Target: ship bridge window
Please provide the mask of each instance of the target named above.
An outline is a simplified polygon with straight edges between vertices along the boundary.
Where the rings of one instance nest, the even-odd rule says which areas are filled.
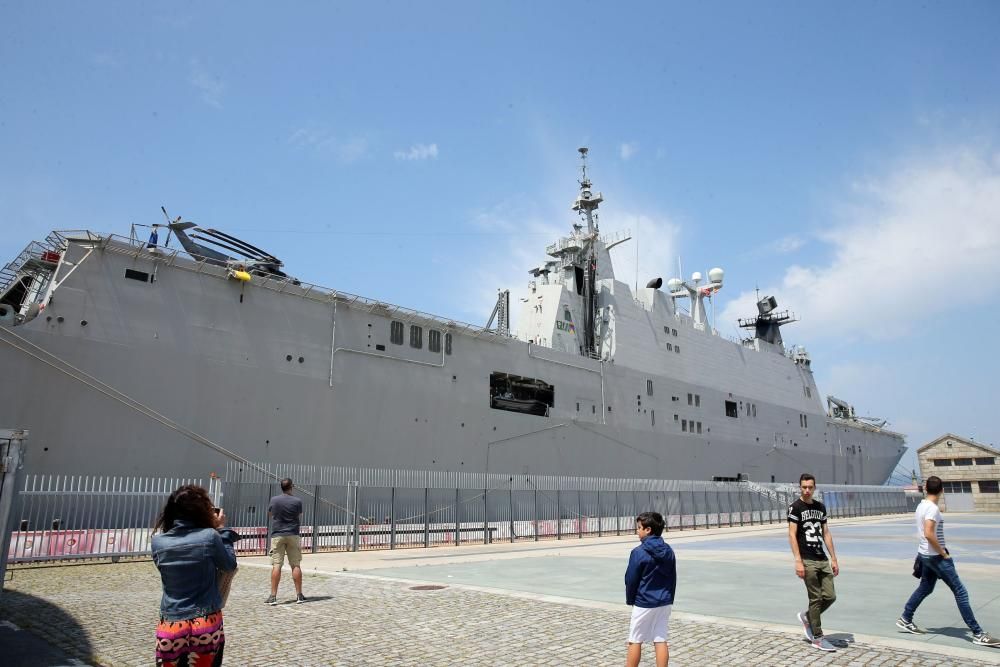
[[[567,309],[565,309],[564,312],[564,318],[566,322],[572,322],[571,312]]]
[[[403,345],[404,327],[404,323],[397,321],[392,321],[390,328],[390,343],[397,345]]]
[[[984,465],[986,466],[995,465],[995,457],[983,457],[981,458],[976,458],[975,461],[976,465]]]
[[[675,345],[674,347],[674,351],[679,354],[680,352],[680,347],[679,345]]]
[[[677,329],[672,329],[671,332],[672,336],[676,337],[678,336],[678,332]]]
[[[688,406],[693,405],[693,394],[688,392],[687,397],[687,402]]]
[[[979,481],[978,484],[980,493],[1000,493],[1000,481],[996,480],[990,480],[988,481]]]
[[[738,412],[737,403],[734,401],[725,401],[725,412],[727,417],[738,418]]]
[[[696,394],[695,393],[694,399],[695,399],[694,403],[695,407],[700,407],[700,395]]]
[[[549,416],[550,408],[554,406],[554,386],[547,383],[542,380],[499,372],[493,372],[490,376],[490,407],[495,409],[540,416]]]
[[[422,327],[415,325],[410,325],[410,344],[411,348],[422,349]]]
[[[647,379],[647,395],[649,396],[653,396],[653,382],[651,379]]]
[[[958,458],[954,459],[954,466],[970,466],[974,464],[971,458]]]
[[[445,355],[452,355],[452,333],[445,333]]]
[[[429,351],[437,353],[441,352],[441,332],[433,329],[428,331],[428,347]]]
[[[952,465],[951,459],[934,459],[932,464],[936,467],[947,467]]]
[[[667,350],[669,351],[673,351],[673,347],[672,343],[667,343]]]

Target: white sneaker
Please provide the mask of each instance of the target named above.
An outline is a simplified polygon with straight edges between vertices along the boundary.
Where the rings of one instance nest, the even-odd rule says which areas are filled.
[[[811,642],[814,638],[811,628],[811,625],[808,619],[806,612],[798,612],[798,618],[801,623],[802,624],[805,636]]]
[[[927,631],[919,627],[914,623],[905,621],[901,616],[896,622],[896,626],[904,631],[909,632],[915,634],[925,634]]]
[[[975,635],[972,642],[977,645],[996,648],[1000,648],[1000,639],[996,638],[985,632],[981,632],[979,635]]]
[[[816,649],[828,652],[835,652],[836,649],[828,640],[821,636],[812,640],[811,645]]]

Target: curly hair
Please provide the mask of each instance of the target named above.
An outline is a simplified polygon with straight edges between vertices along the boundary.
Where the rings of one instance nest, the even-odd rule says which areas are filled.
[[[205,488],[195,485],[183,485],[175,490],[170,496],[158,517],[154,526],[154,532],[171,530],[177,520],[189,521],[198,527],[207,528],[216,526],[216,519],[211,498]]]

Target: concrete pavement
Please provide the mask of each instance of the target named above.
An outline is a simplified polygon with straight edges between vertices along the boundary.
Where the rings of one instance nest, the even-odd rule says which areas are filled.
[[[243,558],[226,612],[226,665],[622,665],[629,612],[622,599],[625,560],[636,538],[625,536],[553,542],[306,555],[305,591],[311,602],[295,606],[289,574],[283,578],[279,607],[266,606],[268,566],[265,558]],[[916,545],[905,536],[912,530],[909,517],[878,520],[836,520],[831,523],[844,573],[837,580],[839,600],[824,617],[827,633],[840,636],[846,648],[823,655],[804,642],[794,614],[806,604],[803,587],[792,571],[783,525],[667,534],[679,557],[678,599],[671,625],[671,665],[792,665],[911,666],[1000,664],[1000,650],[972,646],[949,593],[943,586],[918,611],[917,622],[936,631],[923,637],[898,633],[892,623],[916,582],[908,573]],[[151,665],[159,586],[156,569],[149,562],[18,569],[0,597],[0,616],[91,665]],[[996,556],[1000,556],[1000,516],[948,515],[947,536],[981,622],[990,631],[1000,630]],[[412,590],[417,583],[445,586],[436,590]],[[652,665],[652,651],[646,649],[643,664]]]

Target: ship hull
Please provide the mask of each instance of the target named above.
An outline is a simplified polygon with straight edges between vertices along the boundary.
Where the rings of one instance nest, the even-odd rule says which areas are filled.
[[[807,470],[826,483],[881,484],[888,478],[904,450],[901,436],[829,419],[815,407],[790,404],[782,392],[770,392],[746,350],[724,351],[745,360],[726,377],[708,377],[698,383],[688,374],[596,361],[370,304],[332,296],[317,298],[299,285],[284,290],[227,280],[222,268],[166,263],[152,254],[105,247],[90,254],[60,286],[42,316],[5,330],[0,348],[0,426],[30,430],[27,472],[64,474],[203,475],[224,470],[226,455],[198,440],[205,439],[244,459],[264,462],[480,472],[519,472],[586,476],[709,480],[744,475],[755,481],[794,481]],[[540,379],[553,386],[555,401],[547,417],[491,408],[490,375],[499,372]],[[392,321],[449,333],[449,354],[391,341]],[[726,416],[731,387],[743,387],[740,398],[754,404],[754,415]],[[694,330],[684,346],[737,345]],[[143,283],[123,278],[125,268],[156,273],[156,281]],[[71,366],[94,378],[84,383],[59,369]],[[790,425],[799,413],[809,413],[811,425],[798,429]],[[167,419],[153,418],[131,400]]]

